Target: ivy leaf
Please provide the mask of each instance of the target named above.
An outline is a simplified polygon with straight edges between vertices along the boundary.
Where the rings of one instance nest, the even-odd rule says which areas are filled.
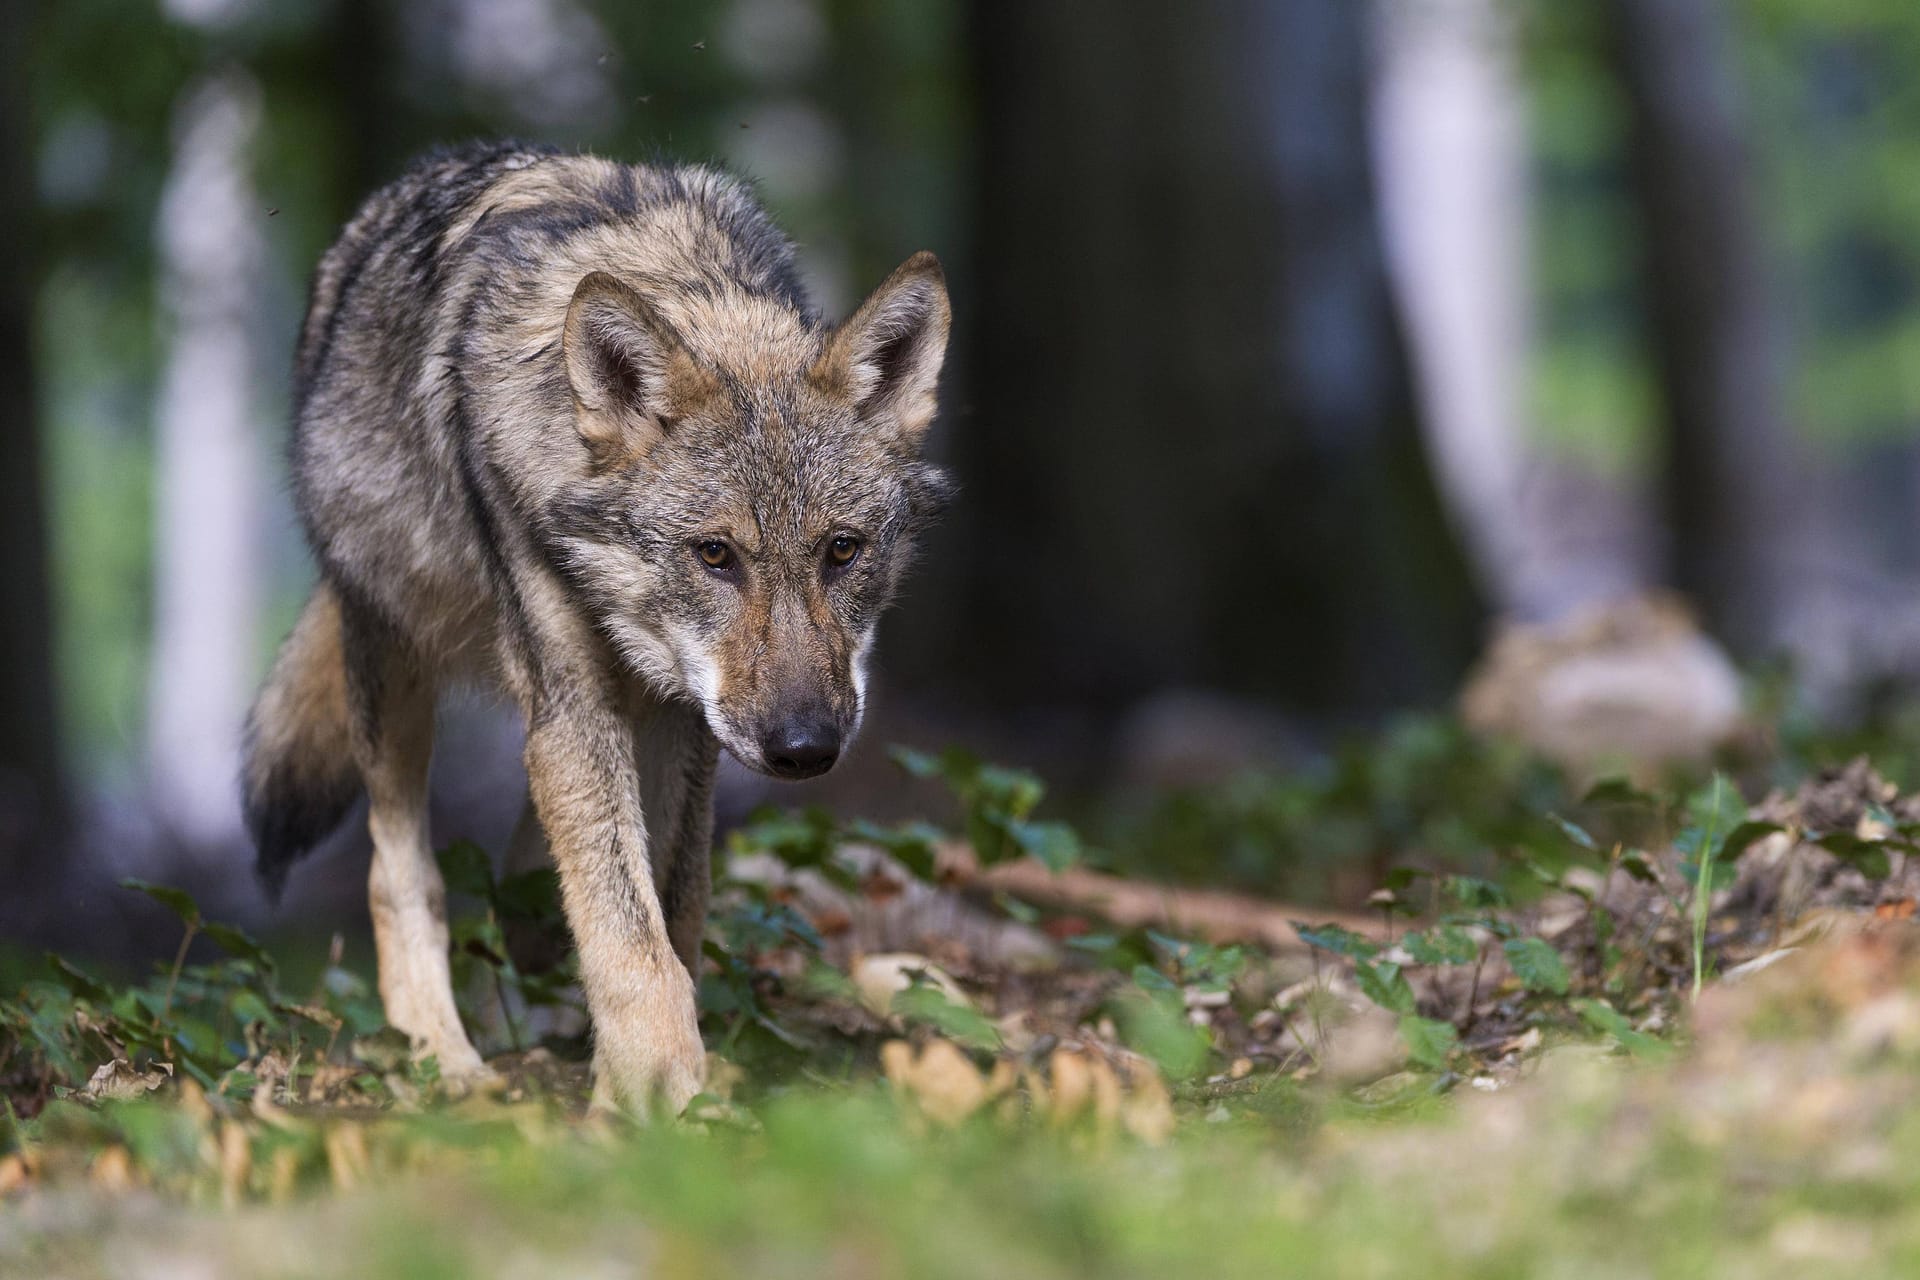
[[[1417,964],[1428,965],[1463,964],[1472,962],[1479,955],[1479,948],[1471,935],[1457,924],[1445,924],[1429,931],[1408,933],[1401,940],[1401,944]]]
[[[1884,879],[1891,874],[1891,863],[1884,842],[1865,840],[1849,832],[1837,831],[1815,837],[1812,842],[1832,853],[1870,879]]]
[[[890,1003],[891,1010],[906,1020],[930,1026],[964,1046],[996,1051],[1001,1046],[1001,1037],[991,1022],[977,1010],[952,1000],[936,984],[919,981],[896,993]]]
[[[1153,1060],[1169,1080],[1186,1080],[1205,1071],[1213,1050],[1211,1033],[1187,1020],[1183,1001],[1177,994],[1156,996],[1136,988],[1119,992],[1107,1005],[1127,1046]]]
[[[1373,1002],[1390,1011],[1406,1015],[1413,1015],[1415,1008],[1414,995],[1402,972],[1399,964],[1391,961],[1373,962],[1365,959],[1356,961],[1356,974],[1363,993]]]
[[[1408,1050],[1410,1060],[1420,1066],[1436,1071],[1445,1069],[1448,1059],[1458,1042],[1457,1032],[1451,1023],[1412,1015],[1404,1015],[1399,1022],[1399,1033]]]
[[[1672,1056],[1673,1046],[1633,1027],[1627,1018],[1603,1001],[1582,998],[1570,1002],[1573,1008],[1587,1025],[1600,1032],[1610,1036],[1626,1051],[1633,1056],[1653,1060],[1660,1060]]]
[[[1059,822],[1032,822],[1017,820],[1009,824],[1009,829],[1015,840],[1026,853],[1057,874],[1080,860],[1083,849],[1077,834],[1071,827]]]
[[[1379,945],[1339,925],[1330,923],[1312,927],[1299,921],[1288,921],[1300,939],[1309,946],[1352,959],[1371,957],[1380,951]]]
[[[242,929],[236,926],[217,922],[205,922],[201,930],[219,946],[231,955],[252,962],[265,972],[270,972],[274,965],[270,955],[258,942]]]
[[[1658,884],[1658,877],[1644,854],[1637,850],[1627,852],[1620,860],[1620,867],[1632,878],[1643,883]]]
[[[1496,910],[1508,906],[1509,898],[1507,892],[1498,883],[1479,877],[1464,875],[1452,875],[1445,878],[1442,884],[1443,893],[1463,908],[1470,910]]]
[[[1570,979],[1561,956],[1549,943],[1537,937],[1524,937],[1503,942],[1503,950],[1514,972],[1528,990],[1565,996],[1570,986]]]

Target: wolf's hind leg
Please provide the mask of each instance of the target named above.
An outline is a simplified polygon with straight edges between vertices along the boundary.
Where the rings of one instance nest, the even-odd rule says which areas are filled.
[[[432,851],[428,822],[428,784],[436,690],[399,637],[379,621],[357,611],[348,626],[347,662],[353,706],[353,747],[369,794],[369,825],[374,851],[369,881],[369,901],[376,943],[380,992],[389,1023],[409,1034],[419,1056],[434,1055],[444,1078],[457,1083],[483,1078],[487,1070],[462,1027],[452,991],[444,883]]]
[[[635,764],[649,839],[649,853],[666,929],[675,951],[697,987],[703,962],[702,943],[711,889],[713,790],[719,747],[698,709],[643,698],[635,720]]]

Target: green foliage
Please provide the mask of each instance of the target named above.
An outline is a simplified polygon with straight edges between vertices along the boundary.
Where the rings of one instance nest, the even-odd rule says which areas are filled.
[[[130,1076],[157,1071],[183,1073],[211,1092],[244,1098],[251,1092],[253,1073],[244,1068],[274,1047],[288,1063],[305,1051],[311,1056],[334,1043],[343,1030],[354,1035],[377,1029],[381,1020],[362,983],[330,966],[317,992],[302,1000],[283,991],[273,959],[259,943],[238,927],[205,919],[193,897],[180,890],[129,879],[124,885],[158,902],[182,921],[183,937],[171,964],[160,965],[148,980],[123,986],[108,984],[60,956],[49,955],[43,976],[27,981],[14,999],[0,1001],[0,1060],[26,1082],[25,1104],[34,1108],[86,1086],[96,1065],[119,1063]],[[213,941],[227,956],[211,963],[187,963],[192,941],[201,935]]]
[[[1399,1033],[1408,1050],[1409,1058],[1414,1064],[1432,1071],[1443,1071],[1458,1044],[1458,1034],[1451,1023],[1408,1014],[1401,1017],[1399,1024]]]
[[[1538,993],[1563,996],[1570,990],[1570,979],[1564,962],[1559,953],[1547,942],[1537,937],[1507,939],[1503,944],[1504,953],[1515,974],[1527,989]]]
[[[1517,848],[1537,850],[1539,858],[1564,860],[1565,839],[1550,815],[1574,802],[1557,771],[1514,746],[1483,741],[1446,716],[1407,716],[1372,738],[1348,740],[1330,755],[1280,772],[1252,771],[1212,784],[1119,798],[1102,817],[1101,844],[1119,867],[1152,877],[1237,886],[1281,900],[1322,901],[1351,895],[1357,877],[1391,864],[1415,861],[1428,870],[1485,875],[1505,873],[1493,851]]]
[[[1030,816],[1046,792],[1043,783],[1028,771],[984,763],[967,751],[951,748],[937,756],[898,746],[890,753],[895,761],[913,777],[942,781],[963,805],[965,836],[984,866],[1023,855],[1032,857],[1056,872],[1082,859],[1082,850],[1077,834],[1062,822],[1033,822]]]
[[[479,901],[481,913],[455,913],[450,923],[455,990],[469,1027],[482,1021],[474,997],[478,990],[492,994],[511,1048],[527,1048],[528,1037],[522,1028],[523,1013],[529,1009],[576,1007],[577,966],[560,908],[557,872],[550,868],[539,868],[497,880],[488,853],[472,841],[456,840],[437,852],[437,860],[448,891]],[[529,967],[516,960],[515,953],[537,957]],[[517,947],[508,937],[510,930],[522,941]]]

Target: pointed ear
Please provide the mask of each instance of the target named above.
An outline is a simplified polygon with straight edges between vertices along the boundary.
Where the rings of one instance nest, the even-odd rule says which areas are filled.
[[[606,272],[592,272],[579,281],[567,311],[562,346],[580,434],[600,462],[643,457],[687,410],[719,389],[717,381],[687,351],[671,328],[639,293]]]
[[[941,264],[933,254],[922,250],[896,269],[829,338],[813,369],[814,380],[825,389],[849,397],[866,419],[891,421],[911,439],[923,435],[935,412],[937,384],[950,328],[950,308]]]

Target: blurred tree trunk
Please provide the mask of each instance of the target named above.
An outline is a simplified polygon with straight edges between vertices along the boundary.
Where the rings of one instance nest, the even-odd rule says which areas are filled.
[[[41,267],[34,208],[35,172],[29,106],[32,5],[25,0],[0,0],[0,246],[0,418],[0,662],[0,881],[7,895],[22,894],[57,871],[54,846],[64,813],[56,714],[46,503],[31,322]]]
[[[1516,21],[1506,0],[1382,0],[1375,6],[1379,46],[1373,107],[1381,211],[1389,262],[1405,316],[1426,434],[1448,505],[1474,558],[1478,578],[1501,611],[1539,617],[1554,608],[1553,593],[1535,564],[1536,529],[1529,529],[1521,500],[1526,438],[1521,416],[1528,354],[1528,313],[1531,287],[1525,91],[1519,79]]]
[[[190,82],[176,108],[175,147],[156,226],[162,302],[169,324],[167,364],[156,419],[155,619],[149,688],[148,757],[154,805],[171,830],[195,850],[218,851],[241,837],[236,792],[241,728],[253,690],[262,593],[261,518],[257,499],[265,473],[254,406],[259,318],[256,287],[265,257],[264,204],[254,193],[252,163],[260,109],[260,87],[243,69],[228,67]]]
[[[1113,713],[1165,686],[1198,685],[1314,711],[1378,709],[1445,695],[1476,646],[1481,607],[1422,448],[1406,353],[1383,259],[1370,157],[1364,6],[1343,0],[1179,6],[1124,0],[1093,19],[1069,3],[975,4],[970,32],[979,98],[976,271],[958,302],[971,381],[952,443],[966,486],[946,552],[966,557],[965,651],[948,656],[999,707],[1034,704]]]
[[[1631,162],[1644,246],[1644,294],[1667,421],[1664,502],[1671,539],[1669,566],[1673,584],[1697,600],[1720,637],[1748,650],[1774,637],[1781,603],[1777,556],[1796,506],[1787,501],[1792,449],[1781,402],[1782,350],[1738,95],[1731,34],[1719,0],[1607,0],[1613,51],[1632,115]]]

